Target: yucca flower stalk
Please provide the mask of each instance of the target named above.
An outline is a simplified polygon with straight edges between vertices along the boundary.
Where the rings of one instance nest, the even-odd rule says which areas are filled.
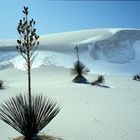
[[[36,23],[34,19],[28,20],[28,7],[24,7],[23,11],[24,17],[19,22],[19,26],[18,24],[17,30],[20,36],[21,37],[17,40],[18,46],[16,46],[17,49],[19,53],[25,60],[26,64],[24,66],[28,73],[28,90],[29,102],[29,106],[31,106],[31,67],[33,63],[36,56],[35,53],[34,55],[36,49],[39,44],[39,40],[38,42],[39,37],[36,33],[35,24]]]
[[[86,68],[85,69],[85,65],[81,62],[80,63],[79,54],[79,48],[77,46],[74,48],[76,51],[77,56],[77,60],[74,64],[74,67],[72,68],[71,73],[74,75],[83,76],[81,75],[86,74],[90,71]]]
[[[20,36],[21,37],[17,40],[18,46],[16,46],[16,47],[19,53],[25,60],[25,69],[27,70],[28,78],[28,94],[23,95],[19,94],[15,97],[10,98],[9,100],[5,101],[5,103],[1,105],[0,110],[0,119],[12,127],[24,136],[23,140],[41,140],[38,134],[58,113],[60,110],[60,106],[54,101],[48,98],[44,97],[42,96],[44,95],[38,95],[34,96],[32,95],[31,84],[31,67],[33,63],[36,56],[35,51],[38,45],[39,45],[39,40],[38,42],[39,37],[36,33],[36,29],[34,28],[35,24],[35,23],[34,19],[33,19],[29,21],[28,18],[28,7],[24,7],[23,11],[24,17],[19,22],[17,29]]]

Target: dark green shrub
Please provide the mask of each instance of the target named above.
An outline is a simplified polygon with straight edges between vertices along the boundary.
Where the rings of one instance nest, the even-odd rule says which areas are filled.
[[[101,76],[98,76],[98,79],[91,83],[93,85],[99,85],[105,83],[105,79],[103,75],[99,75]]]
[[[72,81],[76,83],[86,83],[87,85],[88,81],[87,80],[83,75],[87,74],[89,71],[85,66],[85,65],[80,62],[79,55],[79,50],[77,46],[74,48],[76,50],[77,58],[78,59],[74,64],[73,68],[71,69],[71,73],[72,75],[76,75],[76,76]]]
[[[140,74],[136,74],[135,76],[134,74],[133,80],[140,81]]]
[[[99,75],[101,76],[98,76],[98,82],[103,84],[104,82],[105,84],[105,79],[103,75]]]
[[[74,64],[73,68],[71,69],[71,73],[74,75],[84,75],[88,73],[89,71],[86,67],[85,69],[84,63],[83,65],[80,61],[76,61]]]
[[[0,89],[3,89],[4,88],[3,84],[4,86],[4,81],[2,80],[0,80]]]

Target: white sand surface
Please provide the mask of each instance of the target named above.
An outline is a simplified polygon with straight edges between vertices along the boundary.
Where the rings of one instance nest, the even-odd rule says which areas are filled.
[[[140,82],[134,81],[131,76],[118,76],[104,75],[105,77],[106,83],[114,87],[115,88],[103,88],[95,86],[80,84],[75,84],[70,81],[75,77],[70,74],[70,69],[67,69],[51,65],[49,66],[42,66],[39,68],[32,70],[32,84],[33,94],[43,94],[56,100],[60,104],[62,108],[59,114],[54,118],[50,124],[43,129],[43,132],[58,137],[68,140],[140,140],[140,124],[139,126],[140,118],[140,92]],[[26,93],[27,83],[27,76],[25,71],[18,70],[12,67],[8,68],[0,71],[0,80],[4,80],[5,82],[6,89],[0,91],[0,103],[19,93],[19,92]],[[1,135],[0,140],[8,140],[11,138],[21,135],[15,130],[0,120],[0,133]],[[90,81],[97,79],[97,75],[90,74],[85,77]]]

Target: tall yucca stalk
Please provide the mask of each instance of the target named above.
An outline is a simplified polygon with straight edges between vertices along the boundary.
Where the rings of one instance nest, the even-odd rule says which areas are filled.
[[[79,48],[76,46],[74,49],[76,50],[77,58],[77,60],[74,64],[73,69],[72,67],[71,72],[73,75],[77,75],[76,76],[72,81],[76,83],[88,83],[88,80],[87,82],[86,78],[83,77],[83,74],[87,74],[89,71],[86,67],[85,69],[85,65],[80,62],[79,55]]]
[[[25,16],[19,22],[19,24],[17,28],[18,32],[20,35],[20,39],[17,40],[18,46],[16,46],[17,49],[19,53],[25,60],[25,67],[27,71],[28,75],[28,95],[29,96],[25,95],[24,96],[20,94],[15,97],[10,98],[7,102],[6,100],[5,103],[1,105],[0,110],[0,119],[7,123],[8,124],[24,136],[24,140],[42,140],[38,136],[37,134],[57,115],[60,110],[60,108],[57,104],[57,103],[47,98],[45,98],[41,95],[32,96],[31,83],[31,67],[33,63],[36,56],[34,53],[39,43],[38,39],[39,37],[36,33],[36,29],[34,28],[35,22],[33,19],[29,21],[28,18],[28,7],[24,7],[23,12]]]
[[[79,58],[79,48],[77,46],[74,48],[76,51],[78,61],[80,61]]]
[[[86,69],[84,64],[80,62],[79,53],[79,48],[77,46],[74,48],[76,51],[77,56],[77,60],[74,64],[74,66],[71,70],[71,73],[74,75],[82,76],[83,74],[87,74],[89,71],[87,68]]]
[[[21,56],[25,59],[26,63],[25,65],[24,65],[28,73],[28,90],[29,102],[29,106],[31,106],[31,67],[34,61],[34,59],[36,55],[34,55],[34,53],[36,49],[39,44],[39,40],[38,42],[39,37],[36,33],[36,30],[34,26],[35,26],[35,22],[34,19],[33,19],[29,21],[28,18],[28,7],[24,7],[23,11],[24,17],[19,22],[19,26],[18,24],[17,30],[20,36],[19,40],[17,40],[18,45],[17,48],[18,51]]]

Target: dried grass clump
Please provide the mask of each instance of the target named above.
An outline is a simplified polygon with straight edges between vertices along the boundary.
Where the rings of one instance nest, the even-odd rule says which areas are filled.
[[[97,77],[99,78],[90,84],[94,85],[98,85],[103,84],[105,83],[105,79],[103,75],[101,75]]]

